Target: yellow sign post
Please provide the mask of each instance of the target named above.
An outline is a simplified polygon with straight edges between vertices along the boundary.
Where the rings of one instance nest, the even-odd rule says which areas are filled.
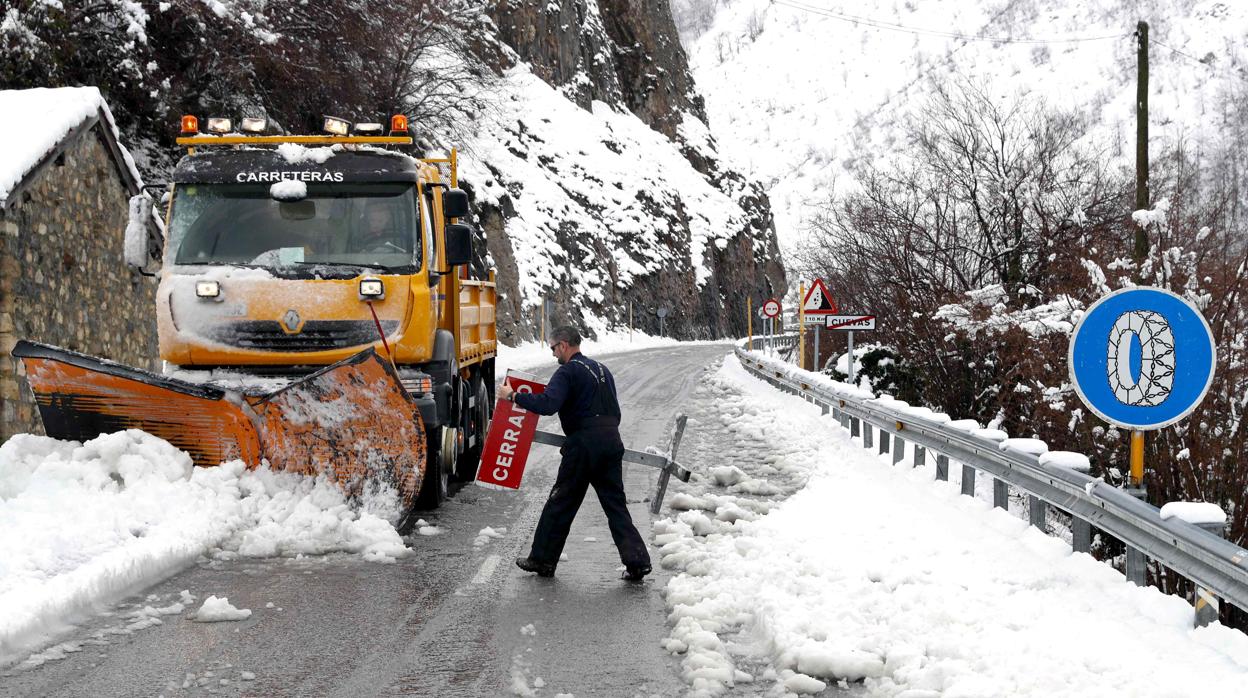
[[[1143,487],[1144,467],[1144,432],[1139,430],[1132,430],[1130,438],[1130,484],[1134,487]]]
[[[752,336],[752,297],[747,297],[747,333],[748,337],[747,350],[753,351]]]

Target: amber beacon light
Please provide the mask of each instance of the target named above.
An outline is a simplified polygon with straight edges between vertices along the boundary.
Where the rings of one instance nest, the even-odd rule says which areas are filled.
[[[400,114],[396,114],[391,117],[390,129],[391,133],[405,133],[408,129],[408,119],[406,115]]]
[[[181,118],[181,133],[186,134],[195,134],[199,132],[198,120],[196,116],[190,115],[183,115]]]

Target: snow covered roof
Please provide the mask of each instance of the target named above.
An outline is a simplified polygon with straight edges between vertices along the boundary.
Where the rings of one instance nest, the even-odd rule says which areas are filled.
[[[91,87],[36,88],[23,90],[0,90],[0,209],[4,208],[33,178],[41,166],[59,154],[72,139],[67,136],[79,134],[98,125],[123,180],[134,195],[143,186],[142,179],[130,154],[120,142],[120,135],[108,106],[98,88]]]

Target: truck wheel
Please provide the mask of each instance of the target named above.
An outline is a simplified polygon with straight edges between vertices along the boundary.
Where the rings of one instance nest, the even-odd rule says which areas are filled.
[[[467,433],[469,437],[475,436],[475,444],[466,449],[458,465],[457,472],[457,478],[462,481],[467,482],[475,479],[480,460],[492,410],[492,404],[490,400],[488,391],[483,380],[478,376],[473,379],[471,386],[475,387],[475,406],[469,410],[469,429]]]
[[[449,478],[455,467],[457,447],[457,434],[455,429],[443,426],[430,436],[427,462],[421,489],[417,497],[415,508],[423,510],[435,509],[445,502],[449,494]]]

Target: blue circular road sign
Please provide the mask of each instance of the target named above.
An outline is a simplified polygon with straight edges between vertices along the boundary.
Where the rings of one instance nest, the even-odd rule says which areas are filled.
[[[1082,401],[1097,415],[1111,423],[1139,431],[1163,428],[1187,416],[1205,396],[1212,381],[1216,362],[1216,351],[1211,330],[1199,310],[1189,302],[1168,290],[1139,286],[1110,293],[1092,305],[1075,328],[1069,348],[1068,362],[1072,381]]]

